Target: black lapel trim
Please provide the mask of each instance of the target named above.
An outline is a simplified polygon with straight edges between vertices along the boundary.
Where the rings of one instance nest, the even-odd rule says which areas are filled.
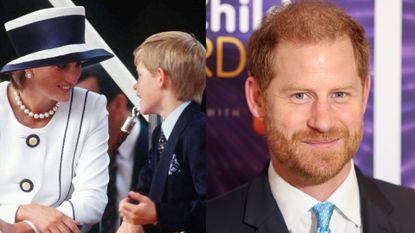
[[[74,176],[74,165],[75,157],[79,141],[82,127],[83,123],[84,115],[86,107],[87,99],[88,99],[88,95],[89,91],[88,90],[85,94],[84,103],[82,112],[80,125],[79,127],[77,139],[76,143],[75,148],[72,159],[71,176],[72,179]],[[72,182],[70,182],[70,186],[68,190],[67,194],[64,199],[65,200],[67,199],[71,190],[72,186]]]
[[[68,202],[70,203],[72,210],[72,212],[73,216],[72,214],[72,219],[75,220],[76,219],[75,216],[75,212],[73,204],[69,199]]]
[[[72,91],[70,103],[65,129],[62,143],[60,160],[59,171],[59,178],[58,176],[59,182],[59,195],[57,201],[52,205],[54,205],[60,201],[62,195],[61,190],[62,189],[61,184],[62,161],[63,159],[64,149],[66,138],[68,127],[70,119],[72,107],[73,101],[74,92],[72,88]]]

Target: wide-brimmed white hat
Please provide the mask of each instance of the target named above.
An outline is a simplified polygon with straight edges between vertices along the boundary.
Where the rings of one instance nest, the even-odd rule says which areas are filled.
[[[5,27],[9,38],[14,48],[18,58],[8,63],[1,69],[0,73],[4,73],[31,68],[75,62],[79,61],[86,65],[96,63],[110,58],[114,55],[101,48],[94,48],[85,44],[85,7],[77,6],[75,7],[69,7],[49,8],[36,11],[5,23]]]

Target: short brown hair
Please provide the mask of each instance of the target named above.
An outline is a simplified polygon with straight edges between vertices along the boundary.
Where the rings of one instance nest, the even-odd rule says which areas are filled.
[[[25,75],[25,71],[23,70],[17,70],[19,71],[15,71],[10,74],[10,80],[12,87],[16,90],[23,90],[23,89],[25,85],[26,78]]]
[[[172,85],[172,89],[179,101],[193,100],[199,103],[202,101],[203,91],[206,85],[205,70],[205,57],[206,51],[202,44],[189,34],[177,31],[170,31],[155,34],[146,39],[134,52],[134,61],[135,65],[142,64],[148,71],[154,75],[157,69],[160,68],[169,75]]]
[[[340,8],[332,4],[321,1],[303,1],[290,4],[285,7],[277,7],[270,12],[263,20],[259,28],[251,35],[248,45],[248,62],[250,75],[257,80],[262,91],[266,90],[272,78],[276,76],[278,71],[275,68],[276,50],[277,46],[281,41],[307,43],[314,43],[322,41],[333,41],[343,38],[349,38],[352,44],[359,77],[361,78],[363,84],[369,73],[369,49],[367,40],[365,34],[364,28]]]

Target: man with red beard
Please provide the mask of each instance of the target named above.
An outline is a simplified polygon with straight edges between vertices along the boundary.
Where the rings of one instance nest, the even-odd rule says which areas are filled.
[[[352,159],[358,149],[363,133],[363,118],[370,89],[369,64],[369,50],[364,30],[358,23],[341,9],[333,5],[322,2],[304,1],[273,10],[263,21],[260,27],[251,35],[248,48],[249,71],[250,75],[246,81],[245,90],[248,105],[252,114],[264,122],[271,161],[266,170],[253,181],[231,192],[209,202],[207,206],[207,233],[252,233],[256,232],[267,233],[308,233],[312,232],[357,233],[369,233],[390,232],[409,233],[415,231],[415,222],[412,217],[415,212],[415,191],[366,177],[354,165]]]

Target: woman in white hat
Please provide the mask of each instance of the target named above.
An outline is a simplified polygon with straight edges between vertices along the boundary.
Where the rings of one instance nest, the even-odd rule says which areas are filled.
[[[100,220],[107,202],[106,189],[108,181],[108,169],[107,142],[108,138],[106,100],[103,96],[75,87],[81,71],[81,66],[99,62],[114,56],[103,49],[91,48],[85,44],[85,15],[83,7],[69,7],[67,8],[50,8],[37,11],[8,22],[4,25],[18,58],[5,65],[0,73],[11,73],[11,81],[0,83],[0,219],[15,226],[14,231],[27,230],[38,232],[78,232],[77,225],[92,225]]]

